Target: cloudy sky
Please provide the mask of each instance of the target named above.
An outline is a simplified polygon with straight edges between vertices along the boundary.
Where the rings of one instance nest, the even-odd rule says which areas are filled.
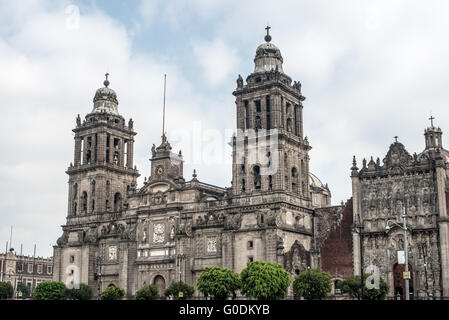
[[[253,60],[257,46],[262,43],[267,22],[271,27],[272,42],[280,48],[284,59],[284,71],[294,79],[301,81],[303,93],[307,98],[304,104],[304,129],[313,148],[310,153],[312,171],[331,188],[333,204],[337,204],[351,196],[350,170],[353,154],[361,164],[362,157],[384,157],[396,134],[411,154],[424,148],[423,132],[431,112],[436,118],[435,123],[449,133],[448,103],[449,95],[449,1],[345,1],[228,1],[193,0],[189,1],[52,1],[40,0],[20,1],[0,0],[0,102],[1,118],[0,135],[0,252],[4,249],[13,225],[13,247],[18,251],[22,243],[24,254],[32,254],[34,242],[39,256],[52,256],[52,246],[61,234],[67,211],[67,167],[73,159],[73,130],[77,113],[84,117],[92,108],[92,99],[97,88],[101,87],[106,72],[110,73],[111,88],[117,91],[120,112],[126,119],[133,118],[136,131],[135,162],[141,174],[139,187],[149,174],[150,145],[160,143],[163,75],[167,73],[167,134],[175,150],[182,149],[186,161],[184,176],[189,180],[195,167],[201,181],[229,187],[231,179],[230,149],[223,149],[223,155],[207,161],[194,156],[195,150],[187,138],[194,127],[210,133],[224,146],[229,137],[229,130],[235,128],[235,103],[232,94],[238,73],[245,77],[253,71]]]

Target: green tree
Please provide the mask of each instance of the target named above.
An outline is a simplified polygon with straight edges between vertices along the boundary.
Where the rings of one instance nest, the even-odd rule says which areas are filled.
[[[1,300],[5,299],[9,299],[13,297],[14,290],[10,282],[0,282],[0,298]]]
[[[31,291],[30,286],[24,283],[20,283],[17,288],[17,293],[19,292],[23,293],[22,294],[21,298],[26,298],[30,297],[31,293]]]
[[[93,294],[92,288],[82,282],[77,290],[76,288],[66,290],[66,298],[72,300],[89,300],[92,298]]]
[[[62,282],[52,281],[44,281],[40,283],[39,283],[36,288],[34,292],[33,299],[36,300],[64,300],[65,298],[66,285]]]
[[[104,300],[120,300],[124,298],[125,292],[122,288],[115,286],[112,285],[112,286],[107,287],[103,292],[101,296],[101,299]]]
[[[366,279],[372,274],[364,274],[364,299],[371,300],[381,300],[385,299],[385,298],[388,293],[389,289],[389,285],[381,278],[379,280],[379,289],[368,289],[366,286]],[[342,287],[342,291],[348,293],[352,297],[357,299],[361,298],[361,276],[349,276],[343,280]]]
[[[295,295],[303,297],[308,300],[320,300],[326,297],[326,294],[330,292],[332,288],[331,279],[331,275],[325,272],[321,272],[316,269],[311,269],[313,270],[304,271],[299,274],[295,279],[293,283],[293,288]]]
[[[153,285],[148,285],[143,287],[136,292],[136,300],[154,300],[159,299],[159,295],[157,287]]]
[[[262,261],[248,262],[246,269],[242,270],[240,275],[242,283],[242,293],[249,297],[253,297],[260,300],[279,300],[284,299],[291,281],[290,279],[290,275],[283,267],[283,266],[277,263]]]
[[[176,300],[184,300],[188,299],[192,297],[194,293],[194,288],[186,283],[185,283],[181,281],[177,281],[179,282],[174,282],[165,290],[164,295],[166,297],[171,297]],[[182,292],[182,297],[180,297],[180,292]]]
[[[234,299],[236,296],[236,291],[240,289],[241,285],[240,277],[232,270],[216,266],[206,267],[204,271],[200,275],[197,281],[197,289],[207,297],[212,295],[215,300],[225,300],[231,293]]]

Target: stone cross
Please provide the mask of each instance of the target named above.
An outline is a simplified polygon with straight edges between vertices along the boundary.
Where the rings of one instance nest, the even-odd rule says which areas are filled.
[[[432,116],[428,119],[431,121],[431,127],[435,126],[433,125],[433,121],[435,118],[431,115]]]

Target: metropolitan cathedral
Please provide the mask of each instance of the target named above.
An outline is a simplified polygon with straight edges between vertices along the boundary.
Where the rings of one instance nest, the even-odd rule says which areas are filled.
[[[239,74],[235,91],[236,133],[231,137],[232,155],[232,187],[216,186],[200,181],[194,171],[192,178],[184,178],[182,153],[173,151],[164,131],[159,145],[152,146],[150,175],[141,187],[137,186],[138,171],[133,162],[135,128],[131,118],[128,122],[119,114],[117,93],[111,89],[107,74],[103,87],[96,91],[91,112],[82,120],[79,114],[76,120],[74,158],[66,172],[69,177],[68,208],[66,223],[54,249],[54,281],[77,281],[90,285],[96,295],[111,285],[121,286],[129,297],[144,285],[155,284],[160,293],[173,282],[181,280],[194,286],[199,275],[207,266],[221,266],[239,272],[251,261],[260,260],[280,263],[293,277],[309,267],[331,272],[335,283],[347,276],[360,273],[360,237],[354,232],[356,224],[363,225],[365,254],[363,264],[378,264],[384,278],[390,283],[390,294],[403,294],[403,284],[395,274],[399,271],[394,256],[400,245],[398,232],[386,233],[383,227],[387,219],[397,217],[401,204],[408,202],[414,230],[410,263],[414,270],[414,290],[422,295],[432,292],[441,295],[448,278],[448,224],[445,191],[448,171],[446,163],[449,153],[441,147],[441,130],[433,127],[426,130],[426,152],[411,157],[398,141],[391,146],[383,165],[372,160],[359,171],[354,160],[352,169],[353,197],[344,204],[332,206],[330,189],[309,171],[309,153],[311,146],[303,130],[303,97],[300,82],[292,80],[283,70],[283,60],[280,50],[273,44],[267,28],[266,40],[256,50],[254,71],[244,80]],[[425,277],[422,256],[417,247],[426,243],[427,266]]]

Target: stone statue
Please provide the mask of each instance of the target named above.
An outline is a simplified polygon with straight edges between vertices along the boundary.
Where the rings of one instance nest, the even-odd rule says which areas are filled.
[[[242,88],[243,86],[243,79],[239,73],[239,75],[237,81],[237,86],[238,88]]]
[[[81,119],[79,113],[76,119],[76,121],[77,127],[81,126]]]
[[[130,118],[128,124],[129,129],[132,129],[133,127],[133,122],[132,118]]]
[[[152,156],[154,157],[156,154],[156,147],[154,143],[152,146],[151,152],[152,150]]]

